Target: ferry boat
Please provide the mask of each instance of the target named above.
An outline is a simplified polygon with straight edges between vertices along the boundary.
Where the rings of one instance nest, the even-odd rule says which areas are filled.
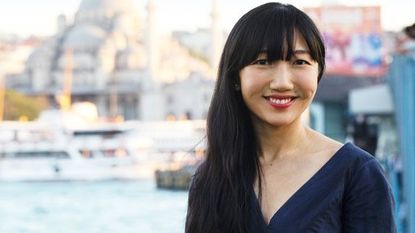
[[[194,159],[189,151],[204,149],[205,121],[177,121],[147,122],[133,121],[113,123],[115,122],[86,121],[77,115],[70,112],[54,111],[44,111],[36,122],[0,122],[0,181],[88,181],[117,179],[128,180],[133,179],[154,178],[154,172],[176,164],[190,164]]]
[[[84,128],[72,129],[55,128],[48,125],[44,122],[8,122],[0,124],[0,181],[90,181],[120,179],[125,180],[147,178],[151,178],[152,172],[140,163],[140,156],[146,157],[151,149],[149,140],[129,137],[129,129],[116,124],[100,124]]]

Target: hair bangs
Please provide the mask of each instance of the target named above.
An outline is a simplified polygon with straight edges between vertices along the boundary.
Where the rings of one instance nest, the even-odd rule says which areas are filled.
[[[290,5],[285,5],[279,4],[277,5],[270,5],[264,10],[265,6],[253,10],[245,15],[238,21],[233,30],[239,31],[237,38],[230,38],[236,41],[236,46],[233,52],[238,54],[233,54],[234,60],[230,66],[232,71],[236,72],[250,64],[262,53],[266,53],[267,59],[271,62],[279,60],[290,60],[294,54],[296,37],[301,36],[307,45],[311,58],[319,64],[319,79],[321,78],[325,65],[325,48],[320,34],[317,28],[309,17],[296,8]]]
[[[252,11],[243,16],[237,23],[232,31],[240,31],[237,38],[229,38],[228,42],[234,40],[236,43],[235,49],[233,49],[233,57],[235,58],[230,66],[232,70],[238,72],[244,67],[252,63],[264,49],[263,42],[266,35],[267,30],[269,23],[270,12],[264,12],[264,14],[259,15],[255,15],[256,11]],[[250,18],[254,14],[257,20],[247,20],[244,18]],[[233,32],[230,33],[232,36]]]
[[[266,53],[268,61],[273,62],[279,60],[290,60],[294,52],[295,26],[291,16],[287,14],[284,10],[281,14],[275,14],[269,19],[268,26],[264,35],[262,45],[263,49],[264,50],[260,51]]]
[[[281,60],[285,60],[290,57],[293,53],[294,27],[293,23],[291,20],[280,14],[275,14],[274,10],[272,7],[256,15],[255,11],[249,13],[240,19],[236,26],[241,23],[246,25],[241,29],[240,38],[235,38],[238,44],[234,52],[239,53],[239,56],[233,56],[238,58],[233,67],[237,71],[250,64],[262,53],[266,53],[267,57],[270,61]],[[244,21],[244,17],[251,17],[255,14],[256,20],[251,20],[247,22]],[[237,26],[233,29],[239,29]]]
[[[271,20],[268,24],[268,26],[264,35],[262,44],[263,48],[261,52],[265,52],[267,55],[267,59],[271,62],[279,60],[290,60],[294,54],[296,37],[302,37],[307,45],[311,58],[317,62],[323,69],[325,64],[324,57],[325,57],[324,50],[325,50],[323,42],[317,29],[309,26],[309,25],[314,23],[307,16],[301,17],[303,13],[296,9],[292,11],[288,11],[286,8],[282,9],[280,14],[274,14]],[[290,8],[290,5],[286,6]]]

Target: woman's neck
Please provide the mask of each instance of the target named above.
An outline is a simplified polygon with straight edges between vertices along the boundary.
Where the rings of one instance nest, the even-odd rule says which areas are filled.
[[[305,148],[309,146],[310,139],[311,135],[311,130],[302,123],[301,120],[298,120],[289,125],[277,127],[273,127],[269,125],[256,124],[255,129],[258,136],[260,148],[261,148],[260,160],[262,164],[263,163],[268,164],[278,160],[288,158],[298,154],[298,152]]]

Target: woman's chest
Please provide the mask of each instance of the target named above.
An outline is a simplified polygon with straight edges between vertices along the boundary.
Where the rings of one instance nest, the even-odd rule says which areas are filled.
[[[333,179],[328,180],[323,176],[313,177],[293,193],[285,194],[277,194],[270,192],[264,194],[268,199],[263,197],[261,205],[258,199],[254,198],[253,202],[254,206],[253,217],[253,221],[256,229],[263,229],[262,232],[287,232],[294,233],[317,232],[321,233],[328,232],[332,233],[341,232],[342,224],[343,186],[338,183]],[[267,200],[269,205],[264,205]],[[277,197],[271,197],[271,195],[277,195]],[[281,183],[280,189],[284,188]]]
[[[274,164],[274,166],[263,169],[263,174],[261,182],[261,210],[267,223],[275,213],[297,192],[308,182],[310,181],[323,165],[317,161],[316,162],[294,163],[290,163]],[[258,197],[259,186],[255,188]]]
[[[343,179],[345,170],[341,169],[336,169],[336,162],[333,160],[320,166],[314,163],[286,166],[281,167],[275,171],[265,170],[261,186],[262,195],[259,203],[258,198],[254,198],[254,205],[255,209],[254,213],[257,225],[262,225],[263,229],[273,229],[273,231],[262,231],[267,232],[341,232],[341,226],[342,204],[345,184]],[[256,190],[257,195],[259,190],[257,185]]]

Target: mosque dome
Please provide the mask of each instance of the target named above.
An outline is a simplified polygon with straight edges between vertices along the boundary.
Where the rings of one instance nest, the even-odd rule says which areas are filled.
[[[76,15],[76,22],[80,23],[81,22],[93,22],[111,19],[116,16],[124,13],[129,12],[134,9],[134,6],[132,0],[83,0],[80,5],[79,9]]]
[[[71,48],[77,50],[94,50],[98,48],[102,45],[106,38],[106,32],[97,26],[85,24],[80,24],[82,25],[77,25],[70,31],[68,33],[65,37],[63,45],[64,48]]]
[[[130,45],[126,48],[118,53],[117,58],[117,68],[120,69],[141,69],[146,67],[147,61],[145,54],[146,54],[145,48],[144,46],[140,44],[141,45]]]

